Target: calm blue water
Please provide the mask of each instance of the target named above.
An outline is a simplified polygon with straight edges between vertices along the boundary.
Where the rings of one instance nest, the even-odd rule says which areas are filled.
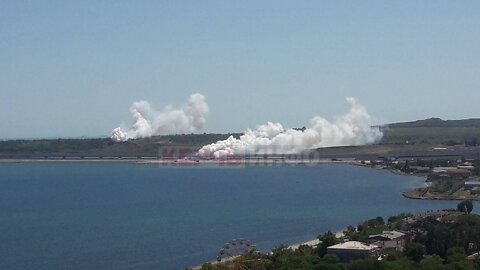
[[[419,178],[393,175],[389,172],[344,165],[297,166],[232,168],[220,167],[161,167],[154,165],[116,164],[51,164],[0,164],[0,269],[49,269],[181,269],[215,258],[219,248],[228,240],[241,237],[253,240],[261,250],[268,250],[283,243],[293,243],[310,239],[327,230],[335,230],[378,215],[387,216],[401,212],[455,207],[457,202],[406,200],[401,195],[402,191],[421,185]]]

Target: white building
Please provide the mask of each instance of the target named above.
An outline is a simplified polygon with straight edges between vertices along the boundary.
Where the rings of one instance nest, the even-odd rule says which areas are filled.
[[[366,244],[356,241],[349,241],[347,242],[327,247],[327,254],[334,255],[338,257],[342,262],[348,262],[353,260],[367,258],[377,254],[378,247],[374,245],[370,245]]]

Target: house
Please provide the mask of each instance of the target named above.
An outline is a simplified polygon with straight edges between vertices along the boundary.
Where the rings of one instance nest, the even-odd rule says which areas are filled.
[[[369,236],[369,243],[379,247],[383,251],[403,251],[409,239],[408,235],[402,232],[396,231],[383,231],[382,234],[378,234]]]
[[[334,255],[338,257],[340,261],[344,262],[348,262],[353,260],[366,258],[377,255],[378,247],[374,245],[368,245],[360,242],[354,241],[350,241],[328,247],[327,248],[327,254]]]

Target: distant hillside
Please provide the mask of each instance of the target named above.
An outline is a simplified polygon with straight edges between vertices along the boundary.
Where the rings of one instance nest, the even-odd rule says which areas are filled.
[[[18,140],[0,141],[0,158],[39,157],[49,156],[62,157],[69,157],[73,156],[78,157],[95,156],[100,157],[131,156],[135,157],[142,156],[157,156],[163,151],[170,151],[173,149],[190,149],[194,151],[204,145],[228,138],[230,136],[238,137],[242,134],[235,133],[233,134],[186,134],[158,136],[147,138],[130,140],[126,142],[118,143],[112,142],[109,138],[87,139],[55,139],[33,140]]]
[[[0,158],[7,158],[54,157],[58,158],[69,157],[149,157],[162,155],[162,151],[187,151],[194,152],[204,145],[225,139],[232,135],[238,138],[242,133],[235,133],[231,134],[190,134],[158,136],[147,138],[131,140],[121,143],[112,142],[109,138],[87,139],[55,139],[33,140],[18,140],[0,141]],[[432,145],[456,145],[460,144],[475,145],[480,141],[480,119],[452,120],[442,120],[438,117],[410,122],[389,124],[382,127],[384,135],[378,146],[372,147],[333,148],[332,151],[361,152],[380,152],[394,149],[399,152],[403,147],[407,152],[413,149],[427,149]],[[329,152],[328,148],[323,150]]]
[[[459,120],[443,120],[439,118],[429,118],[429,119],[413,121],[411,122],[405,122],[389,124],[388,126],[391,128],[396,128],[417,127],[459,127],[476,128],[480,128],[480,120],[479,118]]]
[[[383,127],[384,136],[381,142],[383,144],[417,144],[421,143],[426,144],[443,144],[447,145],[464,144],[475,144],[480,141],[480,119],[450,120],[443,120],[439,118],[430,118],[428,119],[415,121],[411,122],[397,123],[390,124]]]

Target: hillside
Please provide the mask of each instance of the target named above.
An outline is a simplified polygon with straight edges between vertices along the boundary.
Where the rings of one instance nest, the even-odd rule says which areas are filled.
[[[476,141],[480,141],[480,119],[450,120],[444,120],[437,118],[429,118],[431,119],[420,120],[411,122],[397,123],[390,124],[383,127],[384,136],[380,144],[443,144],[447,145],[466,144],[476,144]]]
[[[180,135],[173,135],[157,136],[149,138],[130,140],[126,142],[118,143],[113,142],[108,138],[86,139],[55,139],[33,140],[18,140],[0,141],[0,158],[22,158],[52,156],[60,157],[69,156],[83,157],[88,156],[107,157],[116,157],[120,156],[124,157],[157,156],[163,151],[179,150],[192,152],[200,148],[201,146],[225,139],[232,135],[238,137],[242,134],[182,134]]]
[[[0,141],[0,158],[63,157],[85,157],[89,156],[104,157],[130,157],[159,156],[165,151],[173,151],[194,152],[204,145],[225,139],[232,135],[238,138],[240,133],[230,134],[191,134],[156,136],[149,138],[131,140],[121,143],[114,143],[108,138],[86,139],[55,139],[33,140],[18,140]],[[480,119],[452,120],[442,120],[438,117],[410,122],[388,124],[381,127],[385,135],[378,145],[357,147],[334,147],[321,149],[322,153],[334,155],[339,153],[343,156],[353,155],[372,154],[380,155],[392,151],[424,151],[434,145],[461,145],[467,143],[467,145],[476,145],[480,140]]]
[[[451,127],[478,128],[480,128],[480,119],[476,118],[472,119],[454,120],[443,120],[439,118],[429,118],[429,119],[413,121],[409,122],[404,122],[389,124],[388,126],[391,128],[401,128],[424,127],[442,127],[444,128]]]

